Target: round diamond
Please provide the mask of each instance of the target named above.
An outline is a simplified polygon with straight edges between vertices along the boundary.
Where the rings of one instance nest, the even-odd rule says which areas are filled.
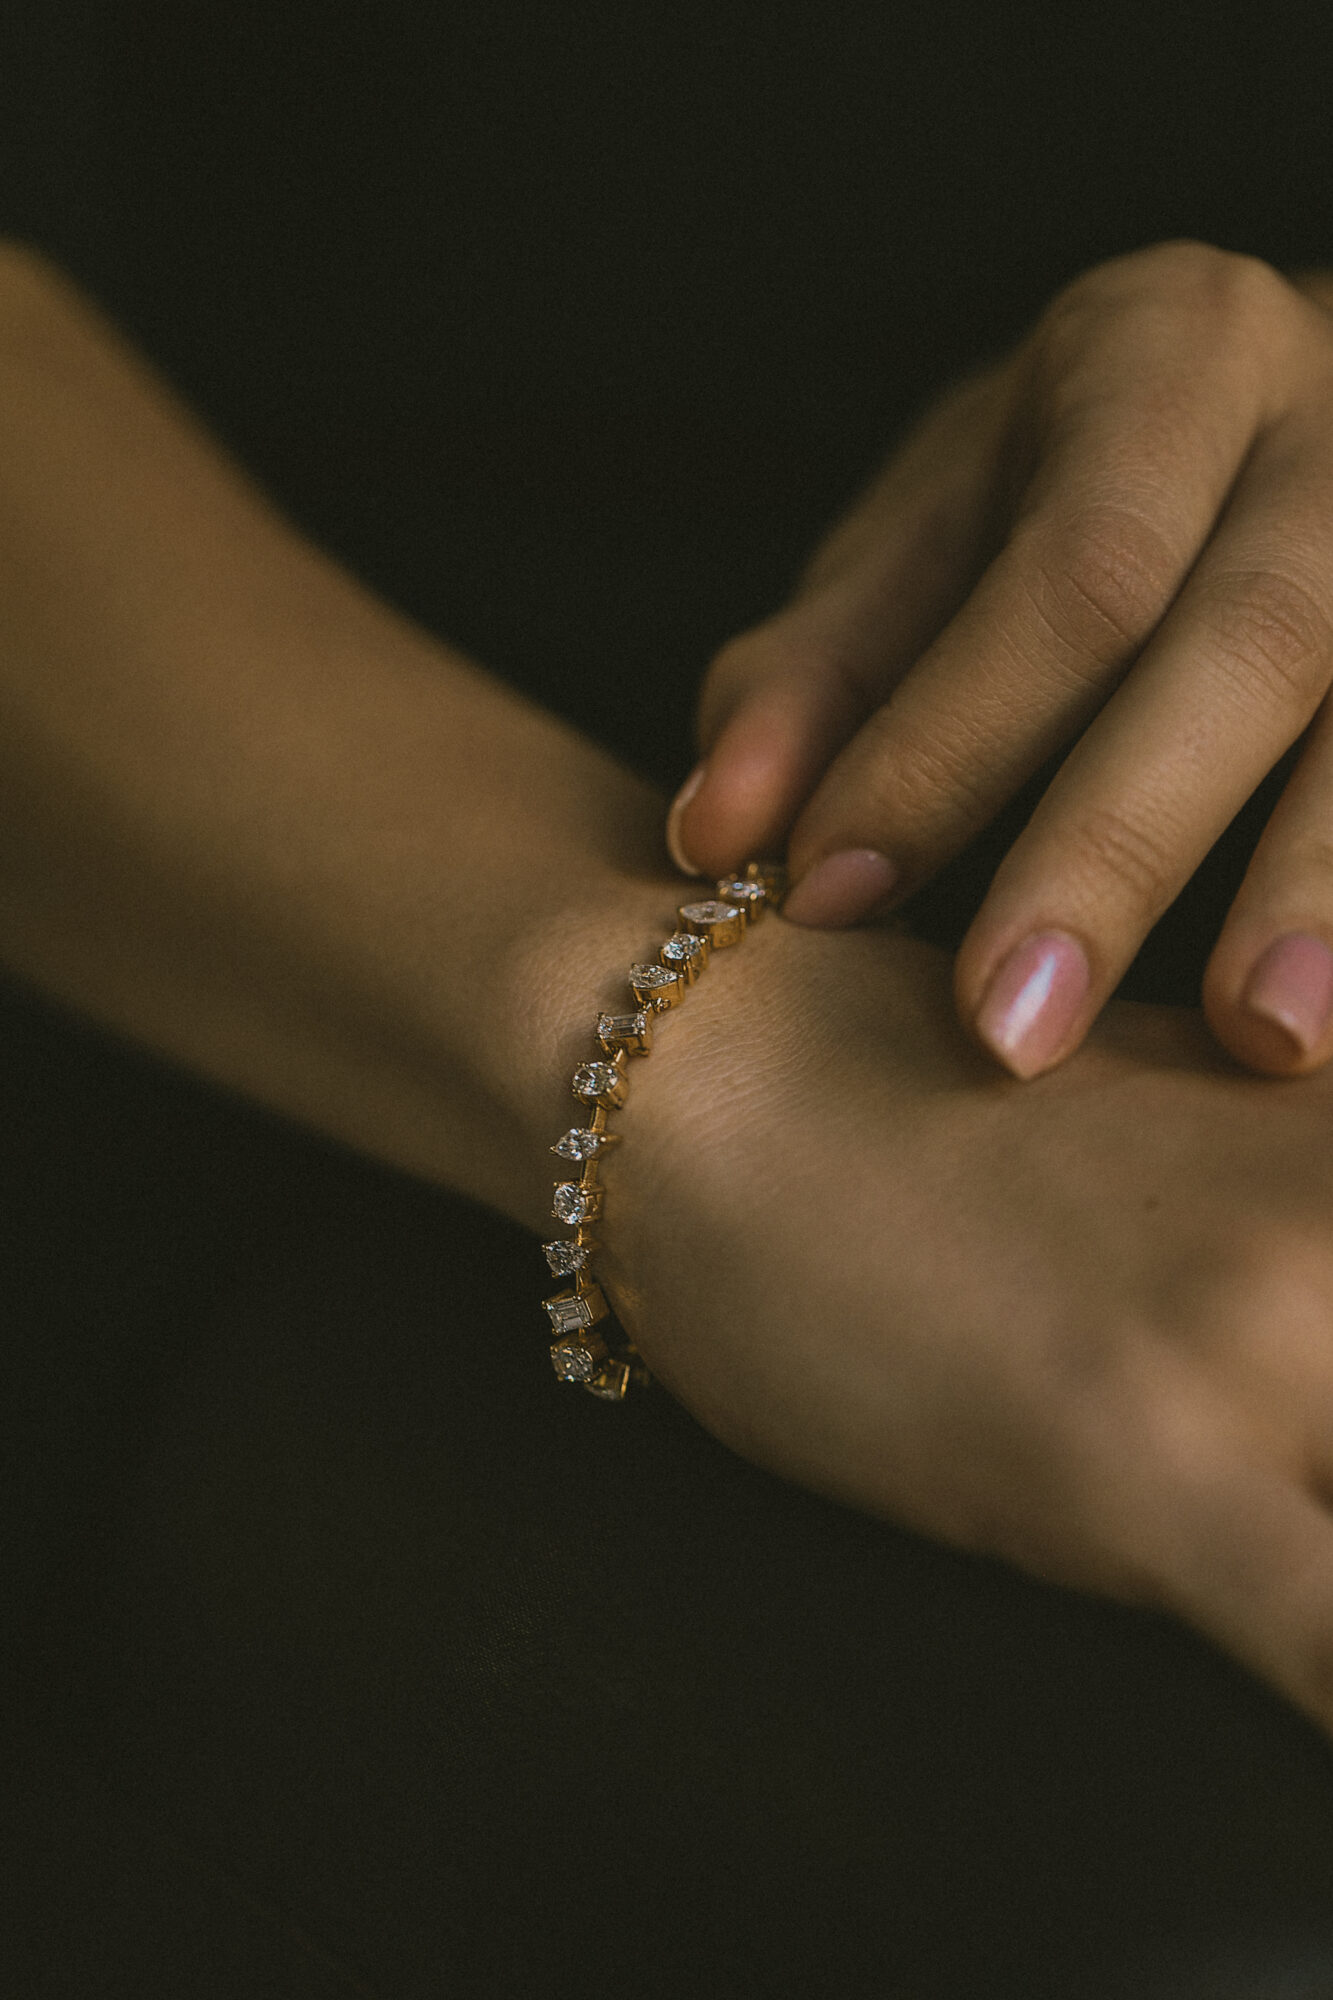
[[[752,917],[758,914],[766,900],[766,892],[763,883],[742,878],[722,879],[718,883],[718,895],[728,904],[745,908]]]
[[[704,951],[704,945],[702,940],[690,933],[677,932],[661,948],[662,957],[671,963],[690,964],[701,958]]]
[[[592,1212],[594,1204],[587,1190],[572,1181],[555,1186],[553,1205],[553,1213],[557,1219],[571,1226],[577,1226],[587,1219]]]
[[[619,1080],[619,1073],[613,1064],[593,1061],[580,1065],[574,1074],[573,1087],[577,1096],[593,1099],[613,1090]]]
[[[597,1365],[593,1355],[582,1342],[574,1339],[567,1339],[555,1343],[550,1350],[553,1369],[561,1380],[574,1383],[587,1383],[594,1377]]]

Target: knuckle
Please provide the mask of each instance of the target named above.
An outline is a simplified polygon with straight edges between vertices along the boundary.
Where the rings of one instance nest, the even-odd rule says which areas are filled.
[[[1273,566],[1221,575],[1209,583],[1200,608],[1216,668],[1236,682],[1248,698],[1257,690],[1304,714],[1311,711],[1327,687],[1333,660],[1333,618],[1323,600],[1302,580]]]
[[[913,847],[931,845],[931,830],[945,823],[957,829],[974,830],[986,825],[996,809],[997,799],[985,779],[996,770],[994,752],[970,734],[925,734],[900,726],[892,705],[880,711],[866,731],[868,756],[866,769],[883,773],[884,795],[873,802],[883,823],[900,829],[900,848],[909,860]]]
[[[1030,591],[1035,613],[1076,663],[1103,670],[1143,643],[1157,621],[1176,581],[1178,564],[1164,534],[1135,510],[1115,501],[1084,506],[1053,534],[1043,533],[1044,549],[1035,554]]]
[[[1146,815],[1140,818],[1130,809],[1103,807],[1084,813],[1068,833],[1065,849],[1070,876],[1091,889],[1095,901],[1101,901],[1108,879],[1138,913],[1158,914],[1171,901],[1177,887],[1170,859],[1171,845],[1169,830]]]

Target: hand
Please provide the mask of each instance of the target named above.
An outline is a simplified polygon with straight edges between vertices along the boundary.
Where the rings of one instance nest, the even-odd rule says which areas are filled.
[[[1113,1004],[1076,1059],[1027,1088],[1001,1077],[962,1040],[943,1007],[948,962],[930,947],[872,930],[822,937],[767,921],[740,951],[715,961],[679,1013],[664,1017],[652,1057],[634,1066],[621,1146],[606,1167],[608,1221],[598,1269],[655,1371],[715,1434],[742,1454],[804,1484],[968,1549],[1002,1555],[1041,1577],[1171,1609],[1230,1651],[1333,1732],[1333,1074],[1281,1087],[1240,1076],[1213,1056],[1198,1014]]]
[[[1333,720],[1325,700],[1333,675],[1333,325],[1326,277],[1297,288],[1265,265],[1197,245],[1173,243],[1103,265],[1067,288],[1011,359],[956,391],[929,417],[819,553],[792,604],[721,652],[702,691],[701,736],[708,758],[672,813],[675,854],[715,872],[790,835],[791,917],[808,924],[845,925],[889,908],[940,868],[1055,753],[1075,745],[1005,860],[958,953],[954,993],[962,1020],[1019,1077],[1045,1070],[1075,1050],[1144,938],[1263,776],[1306,729],[1311,733],[1213,950],[1203,993],[1208,1021],[1223,1045],[1246,1065],[1276,1074],[1312,1070],[1333,1055]]]

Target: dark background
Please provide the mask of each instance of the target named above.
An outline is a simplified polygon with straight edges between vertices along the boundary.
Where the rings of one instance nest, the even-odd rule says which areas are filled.
[[[615,1416],[552,1392],[528,1334],[541,1266],[518,1233],[231,1102],[15,990],[0,1016],[0,1260],[7,1360],[3,1566],[10,1627],[9,1991],[82,2000],[458,1994],[968,1996],[1328,2000],[1333,1993],[1333,1769],[1314,1732],[1187,1634],[944,1554],[781,1488],[721,1453],[661,1397]],[[391,597],[671,786],[689,765],[692,692],[712,648],[778,600],[812,542],[912,414],[957,373],[1012,341],[1059,285],[1099,258],[1179,234],[1297,265],[1333,261],[1333,33],[1300,9],[766,4],[97,5],[52,0],[0,12],[0,225],[44,246],[99,295],[302,524]],[[1147,954],[1135,990],[1185,1000],[1251,828],[1241,829]],[[922,925],[949,936],[990,864],[992,842],[922,906]]]

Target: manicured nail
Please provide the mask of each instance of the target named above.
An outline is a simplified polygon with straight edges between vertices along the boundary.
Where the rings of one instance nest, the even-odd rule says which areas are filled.
[[[1091,974],[1083,948],[1068,934],[1052,931],[1034,935],[1011,951],[992,978],[975,1021],[978,1036],[1013,1073],[1026,1080],[1047,1067],[1059,1056],[1088,997]]]
[[[674,865],[682,874],[698,877],[704,872],[690,859],[681,842],[680,831],[681,818],[703,782],[707,765],[701,761],[688,776],[672,803],[667,816],[665,834],[667,848]]]
[[[791,889],[783,905],[783,916],[803,926],[824,928],[844,928],[860,921],[891,893],[898,879],[898,871],[886,856],[871,848],[839,851],[818,862]]]
[[[1333,1008],[1333,954],[1321,940],[1308,934],[1294,933],[1277,938],[1261,955],[1252,970],[1242,997],[1242,1005],[1250,1012],[1278,1026],[1292,1038],[1302,1055],[1309,1055],[1324,1038]]]

